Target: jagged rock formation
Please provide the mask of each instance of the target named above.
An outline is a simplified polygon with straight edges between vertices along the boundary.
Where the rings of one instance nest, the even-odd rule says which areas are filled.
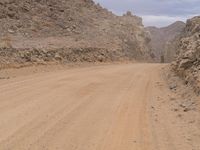
[[[181,33],[183,30],[185,26],[185,23],[180,21],[178,21],[166,27],[161,28],[153,27],[147,27],[146,29],[150,32],[151,38],[150,47],[152,48],[152,52],[153,52],[155,56],[155,60],[159,62],[161,61],[161,57],[162,58],[164,62],[170,62],[175,59],[174,58],[176,53],[176,42],[175,38],[179,38],[178,37]]]
[[[112,54],[112,58],[110,61],[114,60],[129,59],[139,59],[137,60],[146,59],[149,57],[149,51],[146,45],[150,41],[149,37],[142,24],[142,19],[133,15],[129,12],[123,16],[117,16],[113,14],[99,5],[97,5],[91,0],[34,0],[36,1],[28,0],[2,0],[0,3],[0,46],[1,50],[0,57],[5,57],[6,53],[3,51],[7,49],[10,53],[10,49],[16,53],[19,49],[23,49],[23,51],[27,51],[35,49],[39,49],[45,49],[46,51],[57,50],[63,48],[66,50],[78,49],[94,49],[94,51],[105,49],[108,55]],[[2,62],[0,63],[8,64],[17,58],[14,58],[14,56],[19,57],[19,55],[8,54],[6,62]],[[103,57],[102,55],[98,55],[102,52],[93,53],[91,60],[95,60],[96,56]],[[32,57],[37,57],[37,60],[44,61],[40,54],[40,57],[36,56],[29,56]],[[67,62],[67,56],[63,61]],[[27,61],[32,59],[26,60],[19,58],[21,60]],[[107,55],[104,50],[103,55]],[[77,61],[82,58],[76,58]],[[12,61],[8,60],[12,58]],[[84,50],[83,51],[82,50],[84,56]]]
[[[200,16],[199,16],[188,20],[186,26],[183,33],[182,32],[182,36],[179,41],[178,54],[178,55],[175,62],[173,64],[173,68],[178,74],[179,75],[185,79],[186,84],[191,84],[194,88],[197,93],[200,94]]]

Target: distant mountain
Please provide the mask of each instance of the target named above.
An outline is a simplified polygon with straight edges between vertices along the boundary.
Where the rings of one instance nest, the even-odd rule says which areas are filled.
[[[178,21],[166,27],[161,28],[153,27],[147,27],[146,30],[148,30],[150,33],[151,39],[150,46],[155,56],[156,61],[160,61],[161,57],[164,56],[164,61],[167,62],[171,62],[174,58],[175,53],[176,55],[176,51],[174,50],[175,46],[175,43],[173,43],[174,39],[178,37],[181,33],[183,30],[185,26],[185,23],[180,21]]]

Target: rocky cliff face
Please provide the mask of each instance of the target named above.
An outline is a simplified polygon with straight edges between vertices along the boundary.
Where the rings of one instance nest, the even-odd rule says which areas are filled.
[[[67,51],[68,50],[77,49],[94,49],[94,51],[105,49],[108,55],[112,54],[110,61],[115,60],[127,59],[131,60],[136,59],[140,60],[149,58],[149,51],[146,45],[149,41],[149,37],[142,24],[142,19],[133,15],[129,12],[123,16],[117,16],[113,14],[99,5],[97,5],[91,0],[34,0],[36,1],[28,0],[2,0],[0,3],[0,46],[1,50],[0,57],[5,58],[6,51],[11,51],[11,49],[16,52],[21,48],[26,53],[36,48],[40,54],[40,49],[45,49],[45,51],[53,50],[63,48]],[[46,61],[40,56],[42,55],[35,56],[31,53],[29,57],[36,57],[37,60]],[[6,64],[9,64],[9,59],[16,60],[11,58],[15,56],[20,57],[17,55],[12,55],[9,53]],[[98,57],[106,58],[106,53],[99,55],[102,52],[98,52]],[[23,58],[19,58],[23,64],[27,60]],[[94,54],[91,55],[91,60],[95,60]],[[80,60],[79,58],[75,58],[74,61]],[[66,57],[63,61],[68,61]],[[27,59],[31,61],[31,58]],[[84,50],[83,51],[82,50],[84,56]]]
[[[170,62],[173,60],[174,60],[176,53],[176,42],[174,42],[176,38],[180,35],[183,30],[185,26],[185,23],[180,21],[178,21],[166,27],[161,28],[153,27],[147,27],[146,29],[150,32],[151,38],[150,47],[152,48],[152,52],[153,52],[155,56],[155,60],[159,62],[161,61],[161,57],[163,59],[162,61],[166,62]]]
[[[197,93],[200,94],[200,16],[187,20],[186,28],[185,28],[181,38],[180,37],[178,48],[178,55],[176,60],[173,64],[173,68],[178,74],[179,75],[184,78],[186,83],[192,85]]]

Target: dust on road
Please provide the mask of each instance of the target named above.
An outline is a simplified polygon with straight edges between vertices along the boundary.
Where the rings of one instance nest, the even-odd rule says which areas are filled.
[[[174,140],[172,130],[167,131],[167,136],[163,134],[156,129],[155,122],[149,109],[152,105],[151,101],[154,97],[156,93],[162,93],[159,88],[154,85],[158,81],[164,83],[160,76],[160,71],[163,65],[157,64],[124,64],[120,65],[110,65],[62,70],[28,76],[12,78],[7,81],[1,81],[0,88],[0,150],[93,150],[173,150],[177,149],[176,142],[180,142],[180,140]],[[161,141],[159,136],[166,136],[165,141]],[[181,148],[184,150],[184,143]]]

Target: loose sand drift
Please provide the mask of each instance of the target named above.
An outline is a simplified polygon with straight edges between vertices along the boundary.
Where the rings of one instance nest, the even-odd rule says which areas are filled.
[[[188,124],[180,121],[180,113],[187,123],[187,121],[193,119],[194,115],[184,115],[181,110],[173,111],[171,109],[170,103],[166,103],[172,96],[168,86],[161,76],[161,71],[164,65],[156,64],[123,64],[119,65],[111,65],[87,67],[62,70],[24,76],[20,76],[15,78],[0,80],[0,149],[3,150],[193,150],[199,150],[199,129],[197,126],[193,127],[192,124],[196,125],[196,122],[190,122],[190,128],[184,129]],[[173,94],[174,100],[177,96]]]

